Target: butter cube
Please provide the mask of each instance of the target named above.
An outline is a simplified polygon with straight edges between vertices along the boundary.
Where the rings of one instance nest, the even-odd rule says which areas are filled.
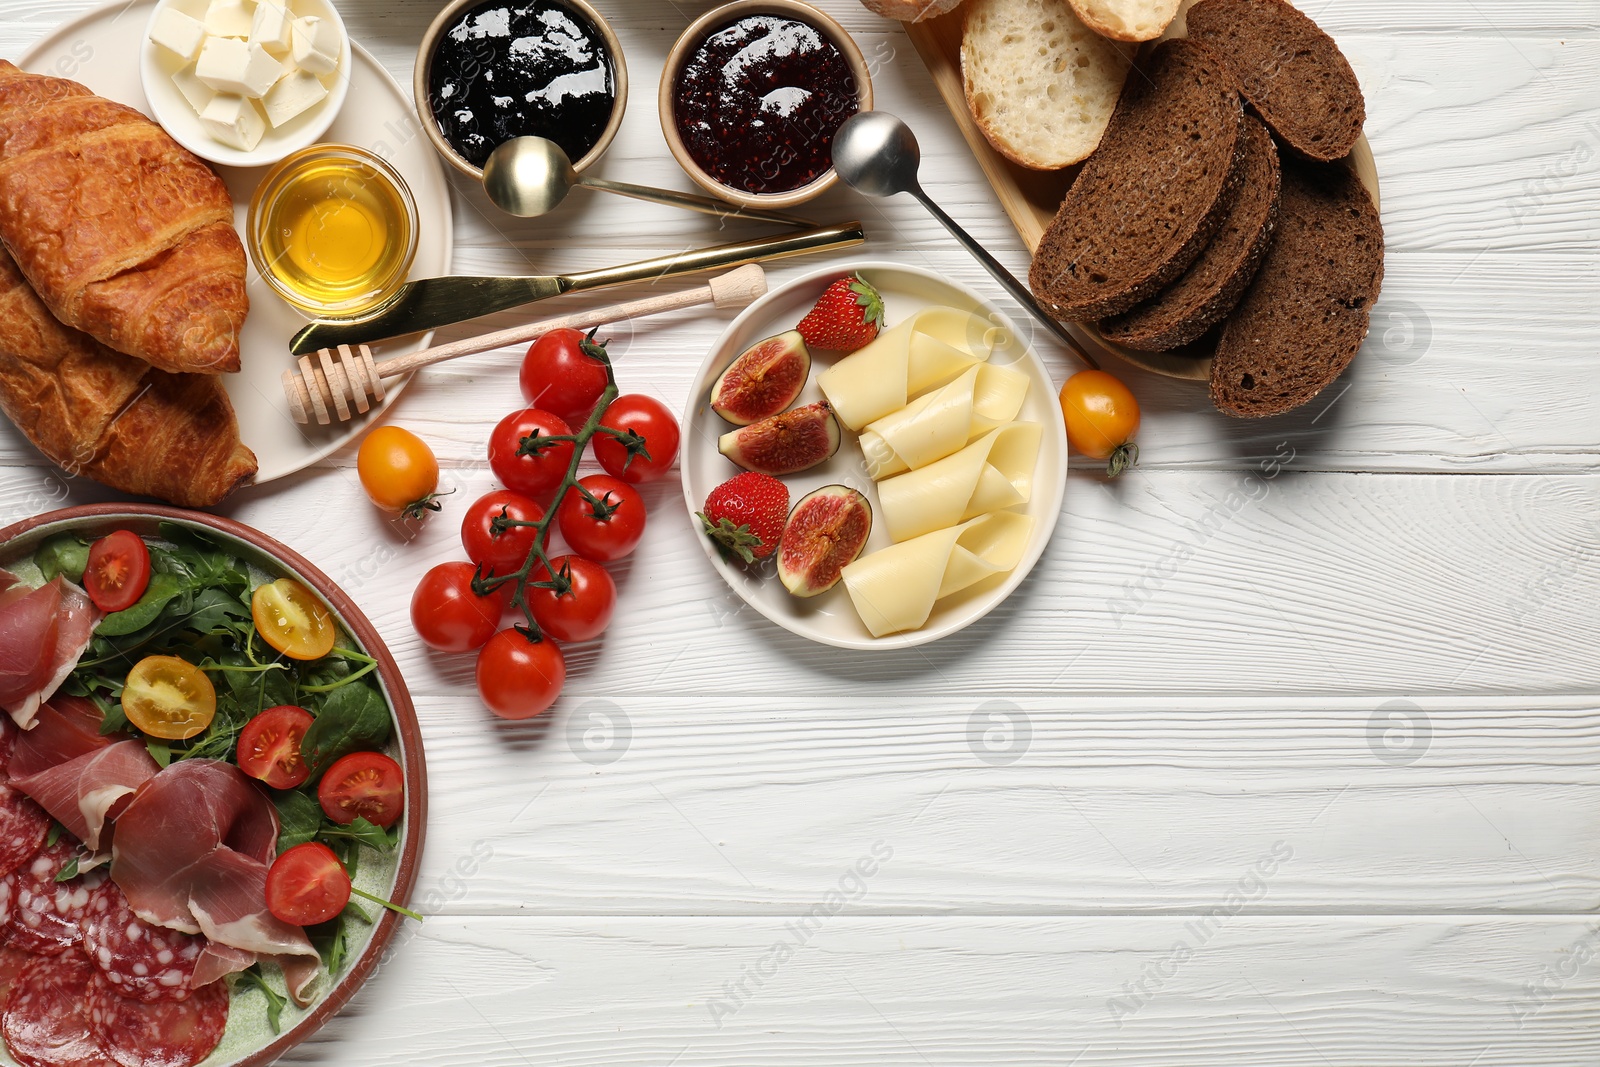
[[[223,144],[246,152],[253,151],[265,133],[266,125],[254,102],[241,96],[230,94],[220,94],[200,114],[201,122],[211,136]]]
[[[208,36],[203,23],[172,7],[161,9],[150,30],[150,40],[159,46],[168,50],[186,62],[194,61]]]
[[[293,30],[292,57],[295,64],[301,69],[319,75],[333,73],[337,68],[342,48],[339,29],[332,22],[313,16],[294,19]]]
[[[208,86],[197,77],[192,66],[174,74],[171,79],[196,113],[203,112],[216,95]]]
[[[244,38],[250,35],[253,15],[252,6],[247,0],[211,0],[206,12],[204,23],[206,29],[211,35],[232,38]]]
[[[282,57],[290,52],[292,45],[292,31],[293,17],[286,7],[282,6],[275,0],[260,0],[256,8],[250,32],[250,41],[260,45],[273,55]]]
[[[328,95],[328,90],[316,75],[304,70],[297,70],[283,78],[266,94],[262,101],[268,121],[273,128],[281,127],[317,104]]]
[[[259,100],[285,72],[282,64],[259,45],[223,37],[211,37],[205,43],[196,66],[196,76],[217,93],[242,96]]]

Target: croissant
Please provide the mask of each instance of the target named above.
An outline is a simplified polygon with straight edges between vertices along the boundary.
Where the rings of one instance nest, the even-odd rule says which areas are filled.
[[[111,349],[55,320],[8,254],[0,249],[0,408],[46,456],[71,474],[81,474],[128,493],[152,496],[186,507],[212,507],[258,470],[254,454],[240,442],[236,416],[218,376],[167,373]]]
[[[79,83],[24,72],[0,60],[0,240],[55,317],[113,348],[171,372],[221,373],[239,370],[239,333],[248,310],[244,251],[233,225],[233,205],[225,185],[211,169],[136,110],[96,96]]]

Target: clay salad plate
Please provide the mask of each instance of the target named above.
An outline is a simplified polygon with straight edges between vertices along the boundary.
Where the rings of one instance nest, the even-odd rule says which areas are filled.
[[[4,828],[0,853],[30,852],[1,883],[19,903],[35,883],[55,883],[31,920],[19,906],[7,918],[0,980],[14,985],[0,1012],[3,1063],[32,1062],[31,1051],[53,1048],[51,1062],[257,1067],[277,1059],[328,1021],[373,972],[404,917],[376,901],[405,905],[413,886],[426,820],[426,774],[416,713],[397,666],[368,620],[326,575],[279,542],[232,520],[167,507],[105,504],[51,511],[0,530],[1,612],[14,633],[19,610],[51,617],[52,677],[63,679],[43,703],[18,699],[15,673],[6,677]],[[136,559],[130,539],[150,554],[148,586],[136,602],[116,613],[103,613],[71,579],[77,574],[109,608],[101,564],[89,562],[89,545],[114,532],[120,558]],[[278,858],[299,845],[300,855],[325,858],[316,878],[280,880]],[[302,762],[286,761],[273,739],[295,736],[271,716],[300,715]],[[341,911],[339,894],[318,895],[342,862],[354,895]],[[44,783],[60,778],[72,786],[58,797]]]
[[[1054,386],[1036,353],[1023,340],[1031,335],[977,294],[931,272],[885,262],[867,262],[852,268],[834,267],[808,273],[772,291],[740,314],[711,348],[686,401],[681,470],[688,517],[711,563],[736,594],[778,626],[819,643],[850,649],[906,648],[937,640],[976,622],[1006,599],[1026,577],[1048,543],[1061,510],[1068,450]],[[826,377],[832,367],[868,354],[876,344],[896,345],[931,321],[928,309],[947,308],[968,324],[954,335],[919,343],[944,350],[979,351],[978,362],[998,369],[982,373],[1004,379],[1021,404],[1000,417],[1022,440],[1022,450],[1033,462],[1009,475],[1019,490],[1016,501],[991,513],[1010,539],[1001,565],[969,585],[937,598],[922,625],[897,627],[875,636],[864,620],[846,579],[814,597],[795,597],[778,578],[773,558],[749,565],[724,554],[703,531],[697,514],[713,489],[741,471],[719,448],[719,438],[739,428],[711,409],[710,392],[720,375],[755,342],[793,330],[834,280],[853,272],[878,289],[886,316],[879,340],[851,356],[813,350],[807,382],[790,410],[824,401],[822,377],[835,400],[844,395],[839,376]],[[871,510],[873,524],[859,560],[921,535],[900,509],[886,516],[879,490],[894,479],[873,480],[857,433],[841,417],[839,446],[829,459],[801,472],[783,476],[792,505],[822,486],[843,485],[863,495]],[[899,402],[908,412],[922,396],[960,387],[974,366],[961,354],[945,373]],[[994,436],[974,421],[967,454]],[[873,611],[862,571],[854,575],[863,610]],[[943,566],[944,555],[902,572],[914,576]],[[944,528],[951,529],[965,522],[960,503]],[[924,486],[923,498],[905,510],[920,510],[936,486]],[[940,461],[914,464],[914,474],[935,470]],[[995,467],[984,468],[985,485],[995,481]]]

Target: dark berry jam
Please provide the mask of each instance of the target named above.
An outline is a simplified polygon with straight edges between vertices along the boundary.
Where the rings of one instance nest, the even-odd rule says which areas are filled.
[[[611,116],[616,96],[614,62],[596,25],[580,12],[550,0],[522,3],[489,1],[463,10],[440,37],[431,63],[429,83],[430,106],[445,140],[468,162],[481,168],[496,147],[517,136],[541,136],[558,143],[575,163],[597,144]]]
[[[724,185],[750,193],[789,192],[814,182],[831,168],[831,144],[838,127],[858,110],[858,87],[851,67],[839,48],[818,27],[786,16],[750,15],[715,28],[685,59],[675,81],[674,123],[690,156],[704,171]]]

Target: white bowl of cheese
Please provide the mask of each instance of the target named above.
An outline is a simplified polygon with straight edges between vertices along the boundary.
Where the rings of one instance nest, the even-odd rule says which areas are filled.
[[[266,167],[319,140],[336,117],[348,93],[352,51],[344,22],[330,0],[158,0],[141,40],[140,76],[154,118],[184,147],[213,163],[236,167]]]

